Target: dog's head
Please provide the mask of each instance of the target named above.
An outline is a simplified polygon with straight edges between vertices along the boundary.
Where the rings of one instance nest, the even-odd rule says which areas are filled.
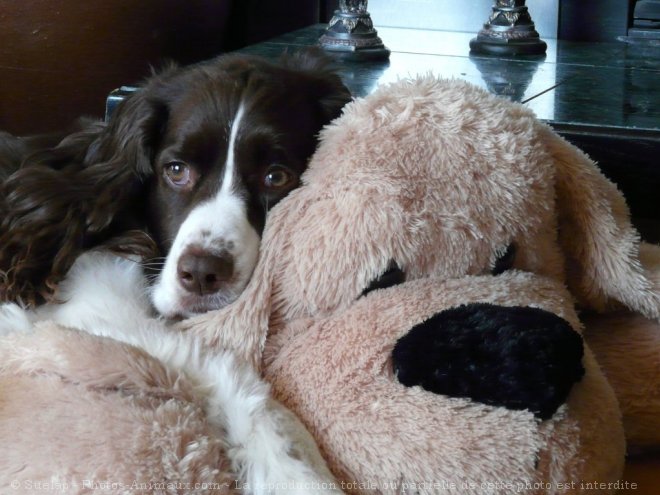
[[[58,146],[33,155],[2,187],[5,216],[0,232],[0,270],[5,275],[1,285],[3,299],[31,301],[51,298],[58,283],[81,251],[104,243],[116,249],[144,254],[156,246],[164,258],[149,265],[157,269],[152,299],[158,311],[169,316],[190,314],[222,306],[237,297],[247,282],[257,259],[259,241],[267,211],[298,184],[299,178],[315,148],[319,130],[339,114],[350,95],[324,57],[314,51],[282,57],[279,63],[244,55],[229,55],[188,68],[169,68],[151,78],[136,94],[123,101],[109,125],[95,124],[64,139]]]

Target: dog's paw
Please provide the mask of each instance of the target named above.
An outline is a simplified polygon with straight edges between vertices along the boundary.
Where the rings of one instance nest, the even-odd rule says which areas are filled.
[[[582,339],[565,320],[552,313],[532,307],[504,307],[485,304],[471,304],[443,311],[416,326],[396,343],[392,355],[394,371],[399,381],[406,386],[418,385],[429,391],[453,397],[469,398],[486,404],[521,410],[528,409],[540,418],[547,419],[564,403],[573,385],[582,378],[584,371],[582,360],[584,350]]]
[[[14,303],[4,303],[0,305],[0,337],[14,333],[26,333],[31,332],[34,330],[32,322],[27,311]]]
[[[337,495],[343,493],[340,485],[325,468],[320,470],[313,464],[308,463],[306,459],[297,457],[299,453],[293,449],[289,452],[282,453],[276,458],[269,459],[253,464],[247,473],[238,477],[246,480],[239,483],[243,492],[253,495],[301,495],[318,494]],[[232,455],[231,448],[228,455]]]
[[[259,424],[253,435],[261,439],[253,454],[232,452],[245,460],[242,471],[246,474],[242,476],[246,481],[243,491],[255,495],[300,495],[318,494],[335,495],[343,493],[340,485],[332,475],[319,451],[314,439],[301,422],[294,414],[272,398],[268,403],[269,417]],[[264,428],[271,420],[274,428]]]

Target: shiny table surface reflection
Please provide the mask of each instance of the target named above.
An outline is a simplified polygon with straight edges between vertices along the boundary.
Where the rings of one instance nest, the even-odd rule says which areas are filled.
[[[440,76],[461,78],[485,88],[491,92],[525,103],[542,119],[552,123],[646,130],[660,130],[660,47],[640,44],[614,43],[579,43],[546,39],[548,50],[544,57],[506,57],[469,56],[469,40],[476,34],[451,32],[379,27],[378,31],[386,46],[392,51],[389,62],[341,62],[342,77],[355,96],[363,96],[374,90],[378,85],[403,77],[429,72]],[[325,27],[317,24],[241,50],[273,57],[280,54],[284,48],[291,49],[315,44]]]

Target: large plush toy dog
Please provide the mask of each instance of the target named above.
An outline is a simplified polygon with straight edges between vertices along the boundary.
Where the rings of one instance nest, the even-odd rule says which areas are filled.
[[[523,107],[495,98],[465,83],[425,78],[395,83],[348,105],[342,117],[327,129],[301,186],[273,209],[265,230],[260,261],[244,294],[229,308],[181,323],[180,329],[205,338],[210,348],[231,348],[261,369],[276,396],[307,425],[344,491],[358,493],[546,493],[615,490],[622,470],[625,447],[624,426],[629,439],[642,446],[660,442],[660,328],[660,250],[639,243],[622,196],[586,156],[554,134]],[[106,468],[98,479],[129,481],[135,473],[156,473],[159,479],[218,483],[233,489],[231,472],[222,459],[223,434],[209,426],[195,388],[171,369],[125,344],[51,326],[32,336],[1,342],[0,425],[13,443],[26,436],[60,443],[71,466],[97,455]],[[589,322],[587,342],[580,336],[584,320]],[[36,448],[35,461],[45,460]]]
[[[265,234],[260,262],[248,288],[233,307],[186,323],[186,327],[206,337],[211,345],[247,349],[247,358],[258,356],[276,396],[300,417],[315,437],[334,472],[348,491],[435,493],[441,491],[492,493],[587,491],[595,487],[613,492],[620,478],[624,455],[622,416],[630,438],[641,445],[660,441],[660,327],[660,249],[640,243],[622,196],[585,155],[552,132],[522,106],[498,99],[468,84],[428,77],[393,84],[347,106],[343,115],[327,129],[302,184],[273,213]],[[622,311],[590,318],[590,331],[603,373],[591,348],[578,337],[583,327],[575,306],[584,311]]]

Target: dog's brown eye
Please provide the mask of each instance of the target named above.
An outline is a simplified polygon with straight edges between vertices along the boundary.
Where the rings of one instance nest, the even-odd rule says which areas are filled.
[[[186,163],[176,161],[178,162],[172,162],[166,165],[164,172],[166,178],[171,185],[178,188],[183,188],[192,187],[194,180],[194,175],[191,169]]]
[[[273,189],[282,189],[293,185],[297,179],[296,175],[286,168],[280,165],[272,165],[267,170],[263,179],[263,183],[266,188]]]

